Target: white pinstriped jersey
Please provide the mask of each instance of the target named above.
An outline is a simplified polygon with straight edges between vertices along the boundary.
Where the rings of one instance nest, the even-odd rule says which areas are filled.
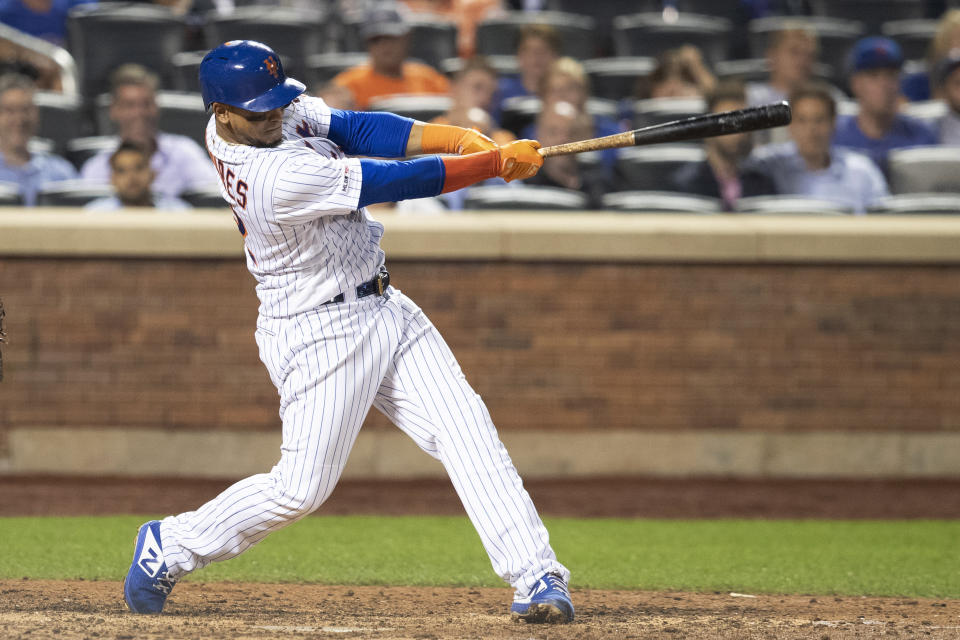
[[[227,144],[217,136],[213,121],[208,124],[207,143],[222,178],[222,193],[233,208],[244,236],[248,267],[257,279],[262,312],[255,333],[260,355],[280,396],[280,415],[283,423],[280,459],[270,472],[242,479],[197,510],[163,519],[160,530],[163,559],[173,580],[208,564],[235,557],[270,534],[316,510],[335,488],[370,406],[376,407],[430,455],[441,461],[479,534],[496,572],[516,588],[516,597],[525,598],[546,572],[559,572],[566,580],[570,573],[557,560],[548,535],[479,395],[471,388],[450,349],[421,309],[392,285],[384,293],[357,299],[353,287],[372,278],[384,257],[378,244],[384,228],[357,209],[361,182],[359,160],[344,159],[338,147],[326,138],[331,113],[320,99],[301,98],[285,110],[282,142],[276,149]],[[343,303],[323,304],[341,292],[346,295]]]
[[[358,207],[362,178],[359,160],[345,157],[337,145],[325,137],[329,130],[330,110],[320,98],[301,96],[285,109],[283,120],[283,141],[276,147],[264,148],[228,143],[217,135],[214,117],[207,124],[206,143],[221,179],[221,193],[232,209],[244,239],[248,269],[256,277],[261,317],[288,317],[316,307],[341,293],[349,299],[356,286],[373,278],[385,257],[379,245],[384,227]]]

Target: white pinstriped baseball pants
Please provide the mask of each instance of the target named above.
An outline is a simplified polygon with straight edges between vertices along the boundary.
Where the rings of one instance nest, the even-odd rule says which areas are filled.
[[[373,404],[429,454],[443,463],[497,573],[525,596],[544,572],[557,571],[569,580],[569,572],[556,559],[545,528],[494,427],[484,403],[467,382],[455,358],[435,327],[414,302],[392,287],[385,295],[323,306],[288,320],[259,318],[256,336],[262,359],[280,393],[283,428],[281,458],[270,472],[243,479],[197,510],[162,520],[161,540],[170,576],[178,577],[213,562],[234,557],[275,531],[315,511],[333,492],[369,407]]]

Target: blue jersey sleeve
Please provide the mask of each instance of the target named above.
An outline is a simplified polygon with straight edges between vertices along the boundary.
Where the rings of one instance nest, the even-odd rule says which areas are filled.
[[[327,137],[349,155],[361,155],[388,158],[405,157],[407,143],[414,120],[385,112],[362,112],[331,109],[330,124]]]
[[[426,156],[411,160],[401,161],[385,161],[364,158],[360,159],[362,175],[362,183],[358,207],[377,203],[394,202],[406,199],[429,197],[440,194],[445,182],[446,169],[441,159],[436,156]]]

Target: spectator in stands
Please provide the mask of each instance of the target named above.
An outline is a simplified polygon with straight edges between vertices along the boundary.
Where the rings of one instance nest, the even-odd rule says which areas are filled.
[[[943,97],[942,92],[943,87],[938,84],[935,75],[935,70],[942,59],[948,56],[951,51],[960,47],[960,9],[951,9],[943,13],[938,22],[935,34],[929,45],[926,60],[926,73],[911,74],[910,78],[905,78],[902,84],[904,92],[912,100],[920,100]]]
[[[939,143],[952,146],[960,144],[960,47],[953,50],[940,60],[934,72],[935,81],[938,88],[938,93],[942,94],[948,107],[948,112],[939,120],[938,133],[938,139]]]
[[[550,25],[529,24],[521,28],[516,45],[516,57],[519,74],[505,76],[500,79],[497,98],[497,105],[491,114],[499,122],[504,100],[516,97],[537,95],[542,81],[552,65],[560,55],[561,45],[559,34]]]
[[[850,87],[860,109],[856,116],[843,116],[839,119],[834,141],[836,145],[851,148],[866,154],[886,173],[886,162],[888,151],[897,148],[937,144],[936,133],[922,121],[899,114],[900,90],[900,71],[904,61],[900,47],[891,39],[880,37],[868,37],[857,42],[852,50],[850,60]]]
[[[450,89],[449,81],[441,74],[430,66],[417,62],[407,61],[410,28],[399,9],[393,5],[384,5],[370,11],[361,27],[361,33],[369,54],[369,62],[347,69],[334,77],[333,82],[350,90],[357,109],[366,110],[373,98],[402,94],[448,94]]]
[[[705,141],[706,161],[689,163],[679,168],[673,177],[671,190],[721,199],[724,210],[734,210],[737,202],[741,197],[775,194],[775,189],[772,180],[749,159],[753,144],[749,133],[738,133],[719,137],[709,138]],[[710,113],[746,108],[746,90],[741,82],[725,81],[719,83],[706,102]]]
[[[496,12],[503,10],[502,0],[402,0],[407,8],[415,12],[421,12],[453,21],[457,24],[458,34],[457,44],[459,56],[465,58],[471,58],[475,52],[476,28],[479,23]]]
[[[542,79],[538,93],[543,104],[566,102],[570,103],[579,111],[588,112],[587,103],[590,96],[590,80],[582,64],[570,57],[563,57],[556,60]],[[611,118],[600,115],[592,115],[592,129],[588,137],[599,137],[620,133],[623,129]],[[612,171],[615,164],[618,150],[610,149],[602,152],[601,157]],[[534,138],[536,125],[532,124],[519,133],[521,138]]]
[[[67,16],[70,10],[79,5],[95,3],[99,0],[0,0],[0,22],[28,34],[48,41],[64,48],[66,41],[66,26]]]
[[[704,97],[710,94],[715,86],[716,79],[707,67],[698,48],[692,45],[685,45],[675,49],[668,49],[658,56],[657,65],[648,77],[639,77],[634,94],[639,98],[689,98]]]
[[[434,119],[433,123],[448,124],[477,129],[501,145],[516,139],[512,133],[496,126],[490,114],[498,80],[498,74],[485,58],[477,56],[465,61],[463,67],[455,74],[451,87],[451,95],[453,99],[453,105],[447,113]]]
[[[132,142],[141,146],[151,154],[151,166],[156,175],[152,189],[164,195],[176,196],[188,189],[206,186],[217,181],[217,175],[207,154],[198,144],[188,137],[158,131],[159,110],[155,99],[159,81],[156,75],[139,64],[123,64],[111,74],[111,101],[109,115],[116,128],[120,142]],[[81,168],[81,177],[91,181],[105,183],[110,181],[110,160],[113,150],[105,150],[90,158]]]
[[[821,83],[811,83],[800,87],[789,96],[793,114],[789,130],[793,141],[762,147],[754,152],[753,159],[772,179],[778,193],[804,196],[833,201],[858,213],[865,213],[868,207],[889,194],[887,183],[879,169],[865,156],[849,150],[831,147],[835,127],[837,106],[829,87]]]
[[[491,138],[499,144],[505,144],[515,139],[514,133],[498,127],[488,112],[496,90],[498,77],[494,68],[480,55],[465,61],[463,68],[455,74],[452,87],[453,106],[448,112],[432,120],[433,123],[452,125],[476,129]],[[460,189],[437,197],[449,210],[461,210],[469,189]],[[410,206],[421,210],[422,199],[410,201]],[[501,178],[494,178],[483,184],[505,184]],[[399,205],[401,212],[405,205]]]
[[[35,204],[39,190],[44,183],[77,178],[77,174],[73,166],[66,160],[56,155],[45,153],[32,153],[28,147],[30,139],[35,135],[39,122],[38,111],[33,99],[35,88],[33,81],[24,76],[10,74],[0,77],[0,180],[17,184],[26,205],[31,206]]]
[[[130,207],[146,207],[164,210],[180,210],[189,209],[190,205],[181,199],[171,196],[152,192],[151,186],[156,175],[150,165],[150,154],[145,148],[133,142],[125,141],[110,155],[111,181],[116,195],[94,200],[85,205],[84,209],[99,211],[113,211]]]
[[[771,34],[766,51],[766,59],[769,66],[769,78],[767,83],[752,82],[747,84],[747,97],[749,106],[756,106],[784,100],[799,87],[812,79],[814,65],[817,59],[819,46],[816,33],[811,29],[802,25],[788,26]]]
[[[345,87],[334,83],[331,81],[323,85],[317,90],[315,95],[323,100],[326,104],[332,108],[344,110],[356,110],[352,92]]]
[[[613,189],[613,172],[602,162],[587,164],[576,154],[555,156],[545,159],[543,167],[535,177],[525,180],[523,184],[559,187],[583,192],[588,196],[590,208],[600,209],[602,196]],[[536,138],[545,147],[584,139],[590,137],[593,127],[592,119],[588,114],[569,102],[556,102],[545,104],[536,121]]]

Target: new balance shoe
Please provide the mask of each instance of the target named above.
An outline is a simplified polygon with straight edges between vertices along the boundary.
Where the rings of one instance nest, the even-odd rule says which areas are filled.
[[[574,609],[566,583],[558,573],[548,573],[541,577],[526,597],[515,597],[511,609],[511,616],[514,621],[522,620],[528,623],[568,623],[574,619]]]
[[[154,520],[146,523],[139,528],[136,540],[133,561],[124,582],[124,599],[129,609],[136,613],[160,613],[170,592],[177,580],[169,578],[167,565],[165,564],[160,537],[159,521]]]

